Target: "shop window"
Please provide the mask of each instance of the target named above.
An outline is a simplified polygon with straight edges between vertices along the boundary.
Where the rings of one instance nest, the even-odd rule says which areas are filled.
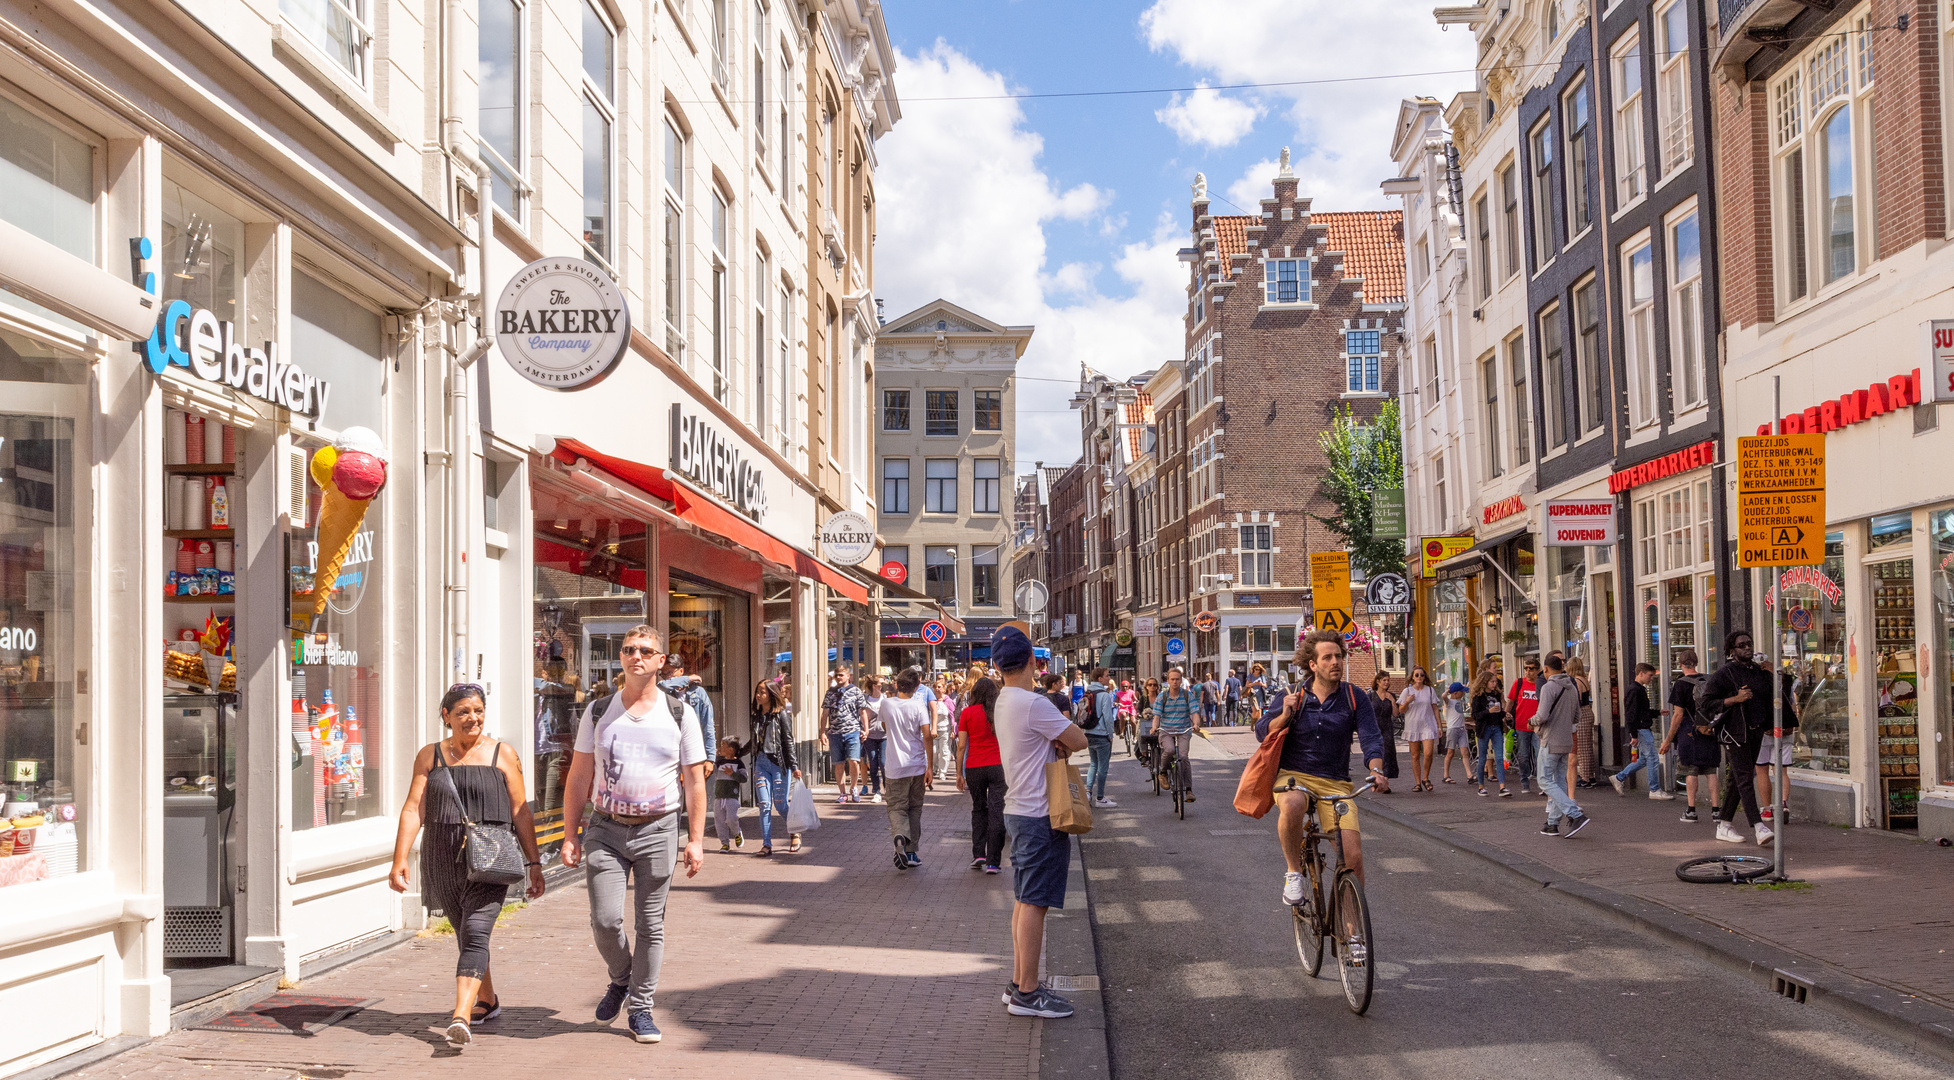
[[[1869,564],[1873,608],[1875,691],[1877,701],[1878,757],[1888,828],[1915,828],[1921,764],[1919,676],[1919,654],[1916,640],[1914,564],[1911,557]]]
[[[387,371],[381,359],[384,339],[382,317],[307,272],[294,270],[291,286],[291,357],[303,357],[306,371],[331,384],[330,400],[321,419],[338,431],[355,425],[385,432],[382,390]]]
[[[241,321],[244,313],[239,304],[239,263],[244,231],[240,221],[166,177],[162,182],[163,203],[161,245],[155,265],[164,301],[182,300],[215,313],[221,321]]]
[[[1774,608],[1788,668],[1793,675],[1800,725],[1794,740],[1794,760],[1799,767],[1841,774],[1849,771],[1849,709],[1843,533],[1827,533],[1823,566],[1790,568],[1781,572],[1775,595],[1766,599]],[[1759,645],[1768,650],[1769,641]]]
[[[972,603],[976,606],[994,607],[999,605],[999,563],[997,546],[974,549],[972,559]]]
[[[1549,598],[1550,631],[1555,646],[1564,649],[1569,657],[1587,653],[1585,634],[1591,629],[1586,613],[1585,572],[1585,547],[1554,547],[1550,549]]]
[[[1297,632],[1294,625],[1283,625],[1275,628],[1275,653],[1278,659],[1286,661],[1295,654]]]
[[[1687,576],[1668,579],[1662,583],[1663,597],[1663,635],[1668,654],[1658,668],[1680,675],[1681,667],[1678,658],[1684,649],[1696,649],[1698,645],[1694,580]]]
[[[1231,653],[1241,654],[1248,652],[1249,642],[1249,627],[1230,627],[1229,632],[1229,648]]]
[[[669,653],[668,664],[676,665],[688,676],[698,677],[717,721],[713,731],[732,733],[734,720],[727,712],[728,643],[748,641],[745,628],[748,603],[746,594],[729,592],[675,573],[670,576],[667,649]]]
[[[944,606],[955,606],[957,598],[956,546],[925,546],[925,592]]]
[[[1916,609],[1930,596],[1933,603],[1928,615],[1930,642],[1936,653],[1929,670],[1943,671],[1933,688],[1938,700],[1937,757],[1941,784],[1954,783],[1954,673],[1950,673],[1950,660],[1954,660],[1954,509],[1934,511],[1929,518],[1929,530],[1932,538],[1930,578],[1927,589],[1910,593],[1908,603]]]
[[[1876,551],[1887,548],[1911,544],[1911,513],[1907,511],[1875,516],[1870,522],[1870,549]]]

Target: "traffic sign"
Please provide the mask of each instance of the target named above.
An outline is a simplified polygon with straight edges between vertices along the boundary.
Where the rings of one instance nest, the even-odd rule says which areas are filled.
[[[1341,631],[1349,628],[1353,609],[1350,582],[1349,553],[1345,551],[1311,552],[1310,561],[1313,605],[1319,627]]]
[[[1825,523],[1825,450],[1823,433],[1739,437],[1738,441],[1739,566],[1743,567],[1816,565],[1824,561]]]
[[[943,643],[948,635],[943,623],[932,620],[924,624],[921,632],[923,640],[930,645],[939,645]]]
[[[1168,655],[1175,656],[1179,656],[1183,654],[1185,650],[1185,644],[1182,638],[1178,637],[1167,638],[1165,649]]]
[[[1043,582],[1033,579],[1028,579],[1019,583],[1014,591],[1014,600],[1019,611],[1034,614],[1044,611],[1049,599],[1049,591]]]

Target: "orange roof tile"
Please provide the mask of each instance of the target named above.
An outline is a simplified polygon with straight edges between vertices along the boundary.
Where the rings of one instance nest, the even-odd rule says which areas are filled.
[[[1248,215],[1234,216],[1217,216],[1212,219],[1217,244],[1221,273],[1224,278],[1232,276],[1234,269],[1231,259],[1234,255],[1246,253],[1248,249],[1245,230],[1249,225],[1258,221],[1256,217]]]
[[[1130,461],[1138,461],[1144,451],[1144,427],[1154,422],[1154,413],[1151,395],[1142,389],[1137,394],[1136,400],[1125,405],[1126,435]]]
[[[1364,278],[1363,299],[1368,304],[1403,302],[1405,298],[1405,257],[1401,210],[1358,212],[1313,212],[1310,216],[1311,224],[1328,226],[1327,250],[1345,252],[1345,276]]]

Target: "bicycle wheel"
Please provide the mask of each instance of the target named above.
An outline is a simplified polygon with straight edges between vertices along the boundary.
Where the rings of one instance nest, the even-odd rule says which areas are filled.
[[[1163,788],[1163,779],[1159,759],[1159,751],[1155,752],[1149,756],[1148,766],[1155,796],[1159,796]]]
[[[1339,874],[1335,884],[1334,909],[1336,957],[1347,1003],[1354,1013],[1362,1015],[1367,1009],[1371,999],[1375,966],[1372,945],[1370,915],[1362,887],[1353,874]]]
[[[1299,959],[1308,975],[1315,979],[1322,965],[1325,930],[1320,917],[1323,906],[1316,875],[1305,872],[1305,894],[1303,903],[1292,906],[1294,929]],[[1306,864],[1306,871],[1313,869]]]
[[[1185,819],[1186,810],[1185,797],[1185,790],[1179,781],[1178,773],[1177,767],[1171,784],[1172,788],[1174,811],[1181,820]]]
[[[1678,879],[1692,883],[1717,884],[1746,882],[1766,875],[1773,870],[1774,864],[1771,859],[1750,855],[1719,855],[1689,860],[1677,866],[1675,872]]]

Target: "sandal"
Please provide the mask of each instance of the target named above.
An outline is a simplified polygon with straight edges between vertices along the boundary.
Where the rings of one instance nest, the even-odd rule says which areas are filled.
[[[472,1041],[472,1037],[468,1020],[458,1016],[454,1016],[445,1031],[445,1037],[450,1047],[458,1050],[466,1046]]]
[[[1453,784],[1456,782],[1448,776],[1443,778],[1442,781],[1447,784]]]
[[[772,856],[773,852],[771,845],[763,845],[757,853],[758,857],[768,857]]]
[[[790,840],[788,850],[791,853],[798,853],[801,849],[801,840],[799,834],[790,835]]]
[[[502,1014],[499,998],[487,1003],[478,1001],[474,1007],[470,1021],[471,1025],[478,1025],[497,1018]]]

